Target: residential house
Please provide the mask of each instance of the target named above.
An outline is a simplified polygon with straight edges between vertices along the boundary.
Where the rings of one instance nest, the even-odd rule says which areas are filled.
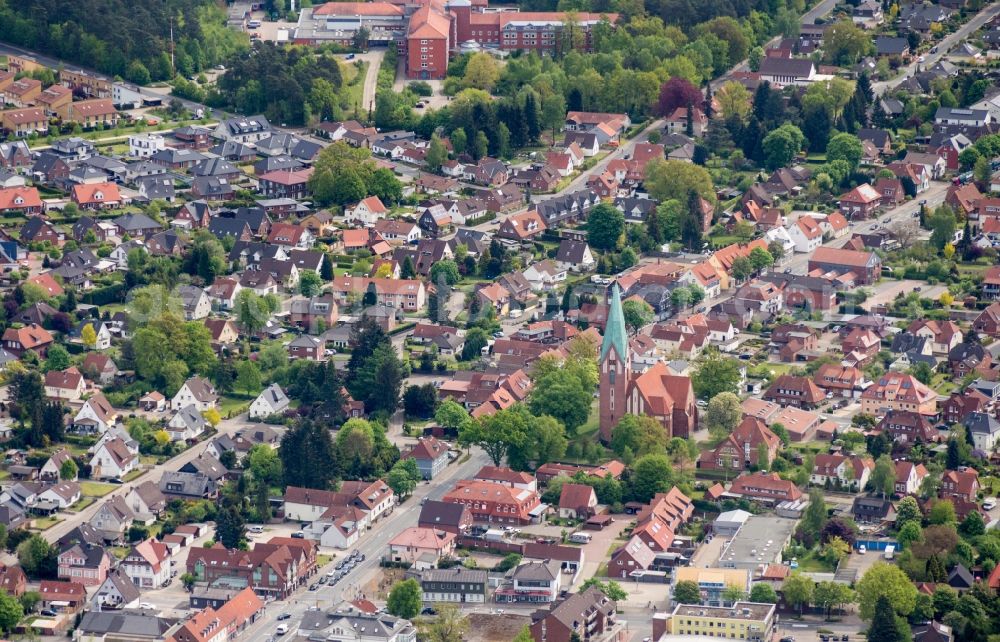
[[[594,489],[588,485],[572,483],[565,483],[562,487],[558,507],[560,519],[569,519],[584,520],[595,514],[598,502]]]
[[[931,424],[927,416],[916,411],[897,411],[893,410],[886,413],[878,423],[876,427],[881,431],[890,436],[895,443],[904,444],[912,444],[927,443],[939,441],[940,437],[937,430]]]
[[[138,467],[139,461],[137,452],[133,452],[124,441],[118,438],[114,438],[103,442],[95,448],[94,453],[89,463],[91,467],[91,477],[97,479],[122,479],[130,472]]]
[[[171,410],[178,410],[192,405],[199,411],[204,411],[215,407],[218,396],[212,384],[202,377],[194,376],[188,379],[181,387],[171,400],[170,404]]]
[[[273,383],[263,390],[251,404],[248,413],[248,417],[252,419],[261,419],[282,413],[289,405],[289,400],[281,388],[277,383]]]
[[[696,464],[698,468],[709,470],[730,470],[739,471],[752,468],[767,469],[777,454],[781,443],[779,437],[767,427],[766,423],[759,418],[746,415],[730,435],[713,449],[702,452]],[[766,452],[767,461],[760,461],[760,456]]]
[[[404,459],[414,459],[423,479],[428,480],[441,473],[450,461],[447,444],[443,443],[432,436],[421,437],[410,450],[400,457]]]
[[[529,629],[535,642],[568,642],[575,637],[584,638],[587,634],[592,639],[600,639],[616,627],[617,622],[616,617],[617,605],[595,587],[590,587],[555,603],[548,613],[542,614],[530,625]]]
[[[942,477],[938,493],[940,498],[952,498],[972,502],[976,502],[980,486],[978,473],[975,469],[962,467],[958,470],[946,470]]]
[[[870,457],[849,456],[838,454],[827,454],[821,453],[816,455],[810,477],[810,483],[817,485],[823,485],[829,488],[844,489],[854,492],[864,489],[874,468],[874,462]]]
[[[135,585],[143,589],[153,589],[161,587],[171,578],[172,562],[166,545],[151,538],[133,545],[119,565],[118,569],[124,573]]]
[[[57,575],[60,579],[79,583],[89,587],[94,586],[100,586],[105,580],[111,566],[111,560],[109,555],[102,546],[97,546],[85,544],[71,544],[59,553],[57,557]]]
[[[405,529],[389,541],[385,560],[396,563],[406,563],[416,570],[425,570],[429,568],[436,568],[441,559],[452,556],[455,552],[456,540],[456,534],[447,531],[417,527],[410,527]]]
[[[865,183],[842,195],[839,200],[839,210],[849,220],[859,220],[871,218],[881,205],[881,195],[872,185]]]
[[[431,569],[423,571],[420,575],[420,580],[423,601],[427,603],[450,602],[462,604],[480,604],[486,602],[489,584],[486,570],[467,569],[459,566],[446,569]]]
[[[825,395],[816,383],[807,377],[803,377],[785,374],[778,377],[763,395],[764,400],[772,401],[787,406],[792,406],[798,408],[814,408],[825,400]]]
[[[471,513],[466,505],[434,500],[430,500],[423,504],[418,521],[420,527],[447,531],[459,535],[464,535],[472,529],[473,521]]]
[[[107,543],[113,543],[121,541],[130,527],[135,521],[135,515],[128,506],[122,496],[116,494],[101,504],[98,510],[89,521],[89,525],[93,527]]]
[[[138,587],[127,577],[120,570],[116,569],[108,574],[106,579],[100,586],[91,599],[91,605],[96,612],[113,611],[138,607],[141,594]]]
[[[205,431],[208,424],[202,415],[193,404],[176,411],[167,423],[166,429],[172,441],[179,442],[188,442],[194,440]]]
[[[873,252],[865,252],[821,246],[815,250],[808,263],[809,273],[830,274],[836,275],[842,278],[848,277],[857,285],[868,285],[876,282],[881,277],[881,259]]]

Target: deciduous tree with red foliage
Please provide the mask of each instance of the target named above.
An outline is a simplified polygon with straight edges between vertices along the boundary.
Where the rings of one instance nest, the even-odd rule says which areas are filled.
[[[691,104],[700,106],[704,99],[699,88],[686,79],[674,76],[661,86],[658,105],[658,115],[663,116],[669,116],[679,107],[686,107]]]

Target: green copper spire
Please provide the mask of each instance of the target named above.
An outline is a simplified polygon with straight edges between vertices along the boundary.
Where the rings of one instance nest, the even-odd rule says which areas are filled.
[[[603,361],[611,347],[615,346],[618,359],[624,359],[627,353],[628,345],[628,340],[618,284],[614,283],[612,289],[606,326],[601,348],[601,360]]]

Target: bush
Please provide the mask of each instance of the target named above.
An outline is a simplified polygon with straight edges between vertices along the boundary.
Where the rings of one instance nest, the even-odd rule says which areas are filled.
[[[418,96],[427,97],[431,96],[433,93],[432,87],[426,81],[414,81],[407,84],[407,89]]]

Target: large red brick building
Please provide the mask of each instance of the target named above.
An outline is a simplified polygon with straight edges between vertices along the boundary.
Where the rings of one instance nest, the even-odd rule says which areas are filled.
[[[332,2],[301,10],[293,41],[297,44],[316,45],[328,43],[349,46],[355,44],[355,36],[363,27],[367,32],[369,45],[396,45],[406,64],[406,77],[418,79],[441,79],[445,77],[450,56],[463,51],[475,51],[481,47],[511,51],[537,51],[551,54],[570,40],[579,48],[591,50],[593,28],[605,19],[614,24],[618,14],[577,13],[574,28],[580,31],[565,37],[561,34],[566,25],[566,14],[562,12],[487,11],[487,2],[483,0],[417,0],[401,4],[396,2]]]
[[[411,16],[406,38],[406,69],[408,77],[424,79],[440,79],[446,76],[449,54],[452,49],[452,22],[449,16],[439,9],[426,3]]]

